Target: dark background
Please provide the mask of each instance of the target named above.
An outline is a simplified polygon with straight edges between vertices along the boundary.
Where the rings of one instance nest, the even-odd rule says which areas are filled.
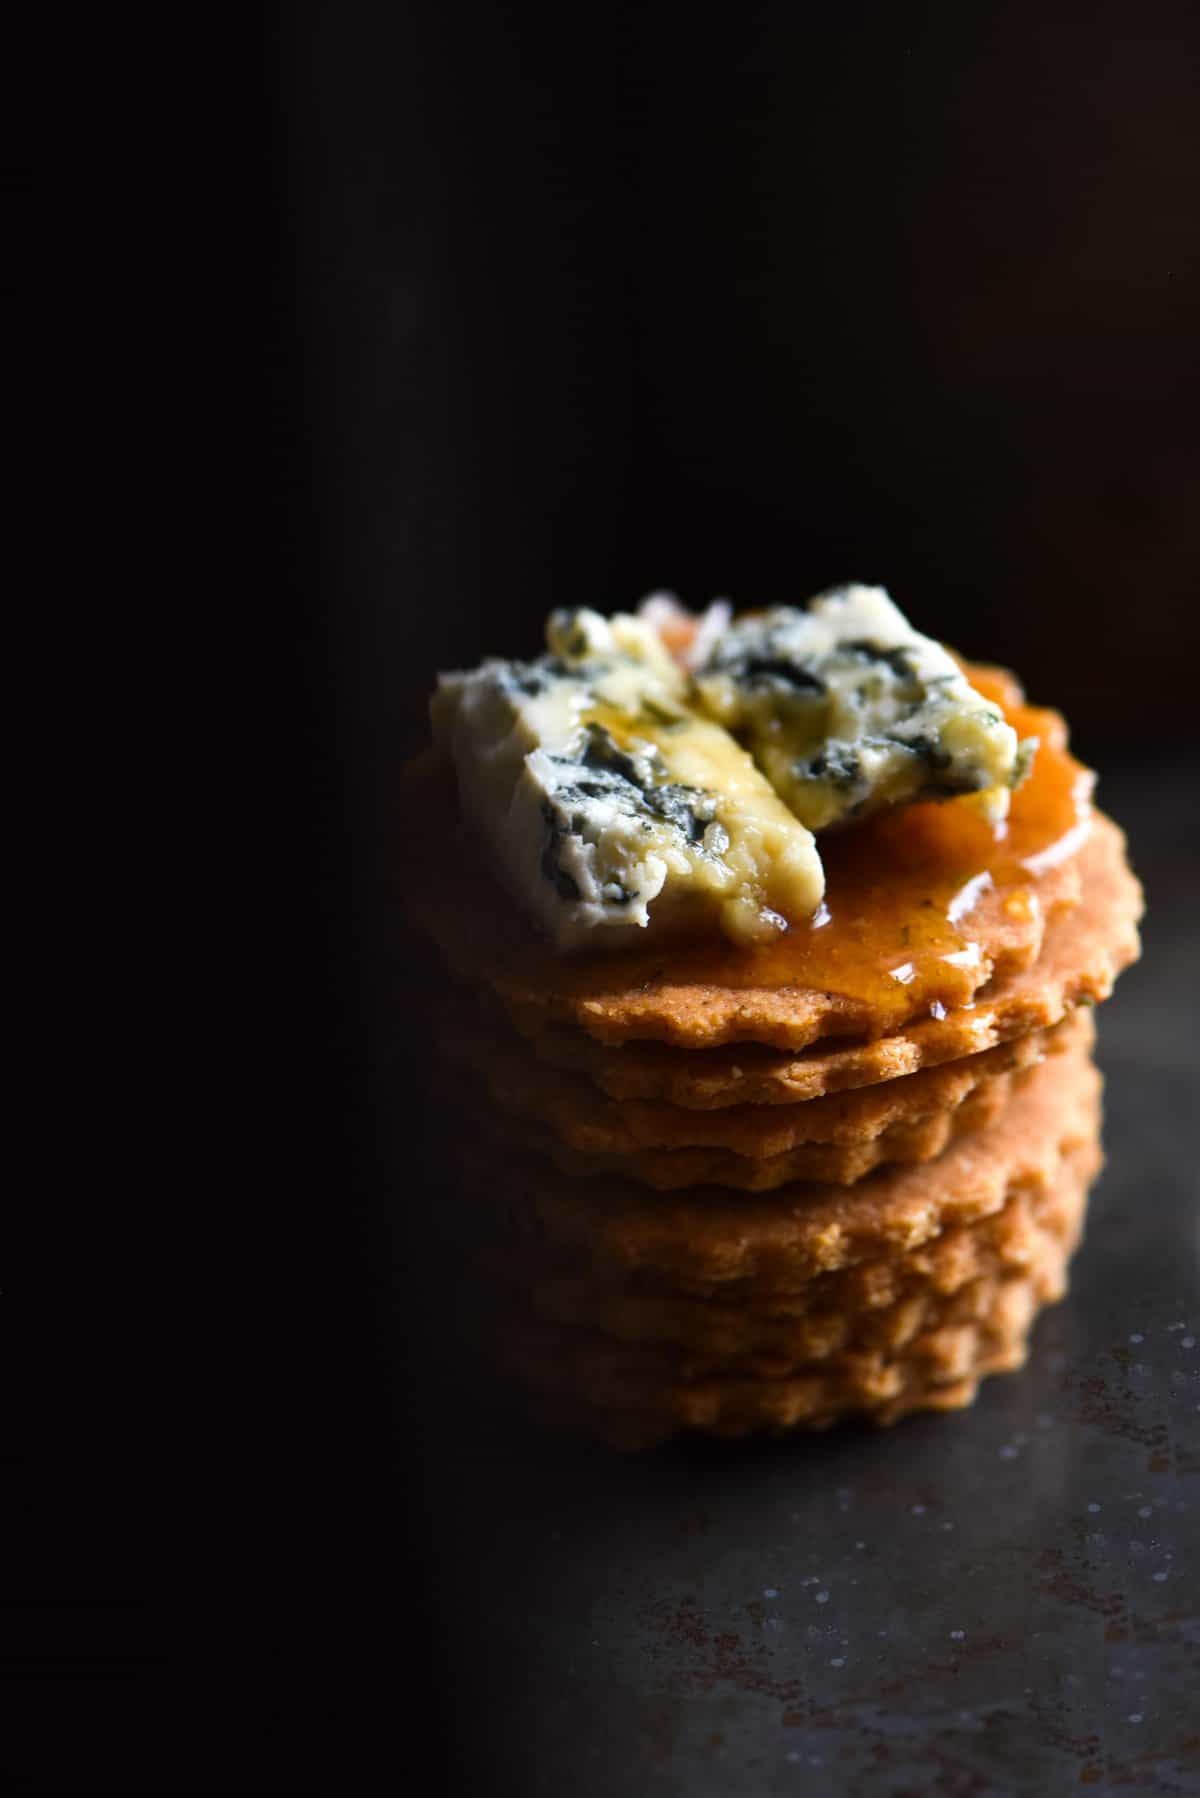
[[[1184,3],[1126,6],[766,5],[752,2],[714,15],[663,5],[585,13],[475,7],[282,13],[272,47],[278,179],[307,354],[298,368],[321,423],[318,481],[349,681],[348,710],[388,765],[397,742],[419,742],[430,670],[535,646],[552,604],[626,605],[660,585],[699,605],[718,593],[745,605],[798,600],[847,577],[884,582],[921,625],[973,654],[1017,665],[1037,694],[1065,708],[1088,744],[1191,731],[1189,669],[1200,649],[1196,319],[1200,288],[1197,240],[1196,11]]]
[[[1063,707],[1133,841],[1160,923],[1114,1042],[1131,1084],[1118,1120],[1195,1113],[1192,903],[1200,541],[1197,359],[1200,15],[1190,4],[820,5],[513,7],[268,6],[227,30],[189,14],[175,42],[118,41],[125,91],[96,82],[100,116],[73,154],[82,181],[110,134],[128,135],[119,171],[96,179],[87,257],[71,235],[70,332],[103,290],[126,317],[127,360],[93,324],[86,351],[124,381],[138,368],[169,416],[148,451],[198,508],[155,571],[156,620],[174,608],[181,642],[157,667],[154,704],[172,710],[179,672],[214,638],[238,702],[202,700],[203,754],[246,712],[257,754],[187,809],[184,885],[215,858],[216,899],[150,970],[173,1031],[142,1031],[136,1129],[146,1129],[150,1070],[189,1111],[154,1156],[144,1225],[116,1238],[136,1303],[96,1297],[78,1350],[54,1339],[55,1394],[14,1465],[23,1531],[9,1605],[16,1704],[2,1754],[17,1790],[530,1792],[569,1785],[610,1798],[645,1784],[671,1720],[643,1708],[619,1641],[600,1685],[551,1689],[572,1658],[575,1591],[621,1596],[683,1550],[692,1486],[741,1534],[773,1521],[739,1514],[737,1458],[667,1458],[638,1475],[584,1449],[510,1449],[452,1397],[436,1342],[447,1326],[435,1230],[449,1125],[429,1101],[424,1033],[408,1027],[416,972],[382,891],[397,862],[390,804],[398,762],[421,745],[435,670],[536,648],[551,605],[628,606],[653,587],[746,605],[796,600],[848,577],[885,583],[920,628],[1021,671],[1035,699]],[[236,384],[202,449],[192,441],[222,321],[233,319],[265,384],[268,455],[247,493],[267,532],[262,564],[222,551],[215,583],[192,603],[173,598],[190,562],[223,529],[228,474],[251,433],[245,386]],[[1114,1234],[1106,1291],[1131,1278],[1170,1309],[1188,1253],[1197,1147],[1147,1126],[1173,1235]],[[238,942],[237,980],[193,995],[217,912]],[[1101,1469],[1081,1399],[1062,1464]],[[836,1482],[878,1478],[879,1458],[847,1437]],[[789,1462],[748,1454],[767,1510]],[[224,847],[225,802],[245,813],[245,850]],[[1136,1170],[1119,1162],[1113,1193],[1136,1216]],[[1070,1349],[1100,1302],[1052,1327]],[[243,646],[263,624],[262,675],[242,670]],[[969,1427],[1004,1432],[1006,1413],[981,1403]],[[106,1125],[122,1129],[131,1095],[126,1074]],[[813,1494],[834,1468],[800,1454]],[[111,1059],[106,1015],[87,1069]],[[1039,1402],[1016,1381],[992,1407]],[[169,270],[157,258],[170,231],[184,244]],[[80,1242],[112,1237],[103,1207]]]

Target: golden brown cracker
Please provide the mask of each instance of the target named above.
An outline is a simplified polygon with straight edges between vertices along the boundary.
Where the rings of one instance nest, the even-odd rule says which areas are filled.
[[[860,1142],[804,1143],[779,1155],[754,1159],[725,1150],[705,1147],[637,1151],[631,1154],[589,1154],[566,1147],[549,1132],[528,1122],[516,1130],[508,1120],[499,1125],[500,1140],[523,1146],[549,1160],[565,1174],[586,1178],[619,1178],[647,1186],[655,1192],[669,1192],[707,1185],[760,1194],[800,1182],[850,1186],[885,1165],[913,1165],[934,1160],[955,1136],[978,1129],[998,1115],[1009,1096],[1014,1075],[1005,1072],[981,1083],[958,1105],[928,1116],[897,1122]]]
[[[704,1111],[652,1100],[615,1101],[584,1076],[553,1067],[536,1056],[491,1008],[464,1004],[452,1009],[440,1037],[449,1057],[485,1081],[498,1108],[535,1120],[567,1147],[586,1155],[630,1155],[648,1150],[710,1149],[756,1160],[775,1159],[805,1145],[843,1145],[857,1150],[892,1129],[951,1112],[996,1076],[1020,1070],[1083,1039],[1089,1045],[1095,1032],[1089,1012],[1076,1013],[1047,1032],[1032,1032],[981,1053],[891,1081],[787,1106],[736,1106]],[[793,1176],[839,1180],[838,1173]]]
[[[1034,966],[990,982],[966,1008],[912,1022],[903,1029],[877,1039],[849,1044],[825,1041],[796,1056],[752,1045],[687,1054],[660,1044],[635,1043],[608,1049],[577,1031],[544,1032],[535,1038],[536,1053],[554,1064],[588,1075],[609,1097],[701,1109],[751,1105],[788,1105],[907,1076],[920,1069],[942,1065],[1056,1024],[1075,1007],[1104,1001],[1118,976],[1141,952],[1137,926],[1143,910],[1142,888],[1126,862],[1124,835],[1099,813],[1080,859],[1084,895],[1078,907],[1050,923],[1041,955]]]
[[[539,1423],[560,1433],[590,1436],[621,1452],[636,1452],[655,1447],[687,1431],[723,1438],[740,1438],[755,1434],[783,1435],[795,1430],[821,1431],[850,1420],[878,1428],[890,1428],[906,1417],[920,1412],[947,1413],[972,1405],[984,1377],[1021,1368],[1028,1355],[1027,1337],[998,1342],[976,1339],[971,1343],[971,1370],[957,1377],[901,1366],[895,1378],[885,1381],[891,1396],[876,1397],[878,1381],[863,1382],[868,1391],[853,1392],[848,1382],[841,1393],[819,1382],[775,1383],[772,1388],[743,1389],[732,1404],[722,1405],[720,1387],[713,1387],[680,1407],[687,1415],[674,1417],[667,1408],[605,1407],[568,1394],[539,1391],[527,1383],[520,1392],[521,1408]]]
[[[786,1364],[827,1359],[855,1342],[893,1340],[897,1329],[913,1329],[932,1307],[976,1280],[1030,1273],[1073,1251],[1082,1227],[1088,1189],[1102,1159],[1095,1143],[1070,1152],[1053,1187],[1013,1187],[998,1212],[948,1231],[914,1252],[814,1277],[800,1291],[738,1286],[706,1299],[637,1281],[596,1280],[585,1267],[558,1265],[535,1253],[510,1253],[496,1272],[532,1313],[547,1322],[589,1330],[625,1343],[675,1344],[727,1362],[752,1354],[774,1356]]]
[[[939,1359],[946,1355],[950,1331],[959,1333],[989,1322],[1003,1299],[1004,1329],[1013,1334],[1026,1329],[1035,1302],[1062,1295],[1067,1255],[1059,1245],[1044,1250],[1044,1259],[1026,1273],[981,1275],[944,1298],[921,1292],[903,1297],[885,1311],[868,1313],[855,1321],[843,1341],[832,1349],[819,1340],[817,1355],[808,1355],[806,1334],[775,1350],[756,1348],[728,1357],[711,1346],[628,1342],[572,1324],[544,1321],[526,1310],[513,1309],[501,1319],[500,1339],[505,1350],[516,1344],[524,1365],[539,1362],[541,1384],[574,1391],[591,1402],[638,1402],[645,1394],[713,1380],[779,1382],[817,1374],[830,1378],[867,1367],[876,1370],[918,1357]]]
[[[704,1147],[638,1151],[628,1154],[588,1154],[565,1145],[551,1131],[527,1118],[519,1121],[501,1113],[492,1126],[502,1143],[548,1160],[564,1174],[589,1179],[615,1178],[641,1184],[657,1192],[673,1192],[701,1186],[715,1186],[751,1193],[766,1193],[801,1182],[850,1187],[878,1169],[889,1166],[911,1166],[935,1160],[953,1139],[984,1127],[1000,1114],[1018,1084],[1031,1072],[1028,1064],[1023,1070],[998,1072],[967,1087],[958,1102],[932,1114],[900,1119],[859,1141],[803,1142],[779,1155],[753,1158],[719,1148]]]
[[[947,1229],[999,1210],[1015,1184],[1053,1184],[1066,1152],[1098,1134],[1100,1076],[1085,1057],[1065,1054],[1041,1063],[995,1122],[951,1144],[939,1159],[925,1166],[885,1170],[847,1189],[803,1184],[756,1196],[713,1187],[660,1196],[620,1181],[573,1181],[533,1162],[497,1165],[496,1156],[480,1151],[475,1184],[510,1229],[532,1235],[564,1253],[582,1253],[596,1269],[664,1277],[677,1289],[708,1292],[734,1281],[761,1280],[779,1288],[799,1288],[818,1273],[913,1250]]]
[[[543,1392],[557,1408],[558,1421],[598,1432],[621,1446],[642,1446],[685,1429],[725,1436],[825,1426],[854,1415],[888,1426],[916,1409],[950,1410],[971,1403],[982,1376],[1020,1366],[1026,1357],[1029,1329],[1040,1308],[1065,1291],[1065,1271],[1058,1265],[1044,1273],[976,1282],[934,1315],[897,1351],[862,1351],[772,1379],[724,1371],[689,1379],[672,1370],[650,1372],[568,1342],[562,1331],[517,1328],[506,1339],[507,1366],[530,1388]]]
[[[767,946],[752,949],[722,940],[661,944],[648,931],[645,943],[565,955],[552,952],[490,876],[477,846],[453,823],[453,791],[431,758],[409,771],[405,897],[410,914],[435,938],[460,977],[489,984],[526,1029],[566,1024],[608,1044],[647,1039],[692,1049],[753,1042],[796,1051],[825,1036],[880,1036],[939,1007],[965,1005],[987,982],[1032,964],[1040,950],[1048,920],[1077,903],[1082,886],[1076,850],[1088,826],[1076,816],[1087,777],[1065,751],[1065,729],[1054,713],[1035,714],[1045,738],[1033,778],[1014,796],[1006,840],[999,846],[979,812],[957,801],[910,806],[822,839],[830,920],[823,928],[800,923]],[[1055,847],[1020,858],[1018,844],[1041,842],[1034,826],[1048,794],[1037,786],[1043,765],[1056,800],[1049,810],[1064,834]]]

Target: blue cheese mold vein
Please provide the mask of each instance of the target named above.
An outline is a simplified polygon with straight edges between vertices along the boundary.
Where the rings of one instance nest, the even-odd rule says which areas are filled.
[[[529,662],[491,660],[472,671],[441,676],[431,707],[434,737],[455,764],[464,815],[488,846],[505,883],[559,948],[616,944],[653,921],[656,930],[692,929],[712,917],[735,942],[762,942],[817,911],[825,878],[815,841],[724,726],[693,708],[688,681],[653,627],[643,619],[581,610],[553,614],[547,624],[548,654]]]

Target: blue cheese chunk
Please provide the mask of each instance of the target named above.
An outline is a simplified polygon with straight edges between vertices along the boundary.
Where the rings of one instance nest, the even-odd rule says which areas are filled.
[[[648,621],[621,614],[608,618],[583,610],[553,614],[547,625],[548,654],[529,662],[491,660],[471,672],[442,675],[431,708],[435,740],[453,758],[465,817],[488,846],[506,885],[560,948],[620,942],[639,929],[691,929],[713,918],[738,942],[768,940],[794,920],[807,919],[820,905],[825,880],[815,843],[725,728],[689,708],[686,677]]]
[[[696,690],[707,713],[738,737],[793,814],[814,832],[901,803],[929,797],[974,794],[993,819],[1005,816],[1011,789],[1024,775],[1034,744],[1022,745],[996,706],[974,690],[944,647],[914,630],[883,589],[851,584],[818,597],[805,609],[785,607],[742,616],[719,638],[696,677]]]

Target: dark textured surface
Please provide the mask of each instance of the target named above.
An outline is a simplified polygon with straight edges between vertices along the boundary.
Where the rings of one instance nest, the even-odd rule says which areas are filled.
[[[1179,821],[1189,783],[1149,763],[1105,784],[1104,799],[1129,826],[1151,902],[1146,955],[1100,1016],[1109,1154],[1067,1300],[1040,1319],[1026,1370],[987,1382],[974,1409],[945,1418],[916,1418],[883,1435],[856,1429],[774,1443],[677,1445],[636,1457],[518,1432],[486,1414],[442,1442],[430,1489],[441,1557],[433,1608],[450,1690],[473,1722],[458,1751],[482,1790],[611,1798],[757,1798],[764,1794],[1039,1793],[1067,1788],[1200,1792],[1200,1480],[1200,1313],[1197,1260],[1200,1123],[1191,1057],[1197,962]]]

